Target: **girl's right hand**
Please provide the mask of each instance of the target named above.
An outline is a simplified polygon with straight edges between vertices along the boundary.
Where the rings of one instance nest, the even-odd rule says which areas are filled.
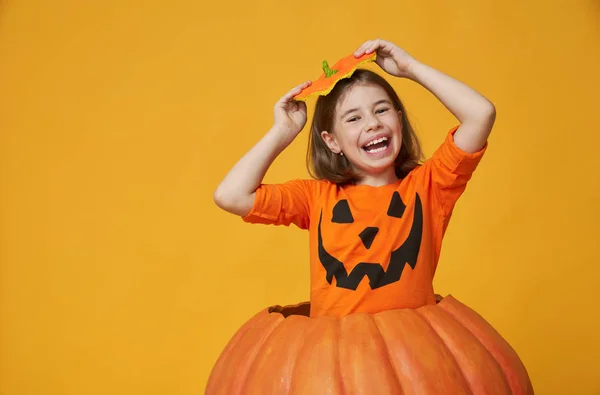
[[[287,136],[291,142],[305,126],[307,119],[307,111],[306,104],[302,101],[297,101],[292,99],[304,89],[311,85],[311,81],[306,81],[286,93],[276,104],[274,110],[274,127]]]

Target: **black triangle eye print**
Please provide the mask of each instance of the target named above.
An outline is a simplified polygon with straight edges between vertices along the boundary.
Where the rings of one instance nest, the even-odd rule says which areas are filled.
[[[420,196],[416,194],[411,228],[408,236],[403,244],[392,250],[386,272],[380,263],[359,262],[349,274],[343,263],[329,253],[325,248],[322,236],[322,225],[323,213],[321,212],[318,227],[318,257],[326,272],[326,280],[330,285],[335,277],[337,287],[352,290],[356,290],[359,284],[366,275],[368,278],[371,289],[376,289],[400,280],[403,271],[406,265],[415,268],[421,243],[423,228],[423,211]],[[333,208],[332,222],[339,223],[353,223],[354,219],[347,201],[342,199]],[[398,192],[394,192],[387,213],[391,217],[401,218],[405,214],[406,206]],[[371,248],[379,232],[377,227],[367,226],[358,236],[367,250]],[[385,234],[378,237],[385,239]]]
[[[334,206],[332,218],[332,222],[337,223],[353,223],[354,221],[349,205],[347,200],[341,200]]]
[[[387,212],[388,216],[399,218],[402,218],[403,215],[406,208],[406,207],[399,194],[396,190],[393,194],[392,199],[391,201]]]

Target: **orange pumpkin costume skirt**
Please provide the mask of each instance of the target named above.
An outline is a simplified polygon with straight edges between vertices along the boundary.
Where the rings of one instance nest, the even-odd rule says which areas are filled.
[[[399,394],[438,395],[465,394],[534,394],[527,370],[514,350],[490,324],[477,313],[450,295],[443,297],[436,295],[437,303],[413,309],[396,309],[373,314],[357,313],[340,318],[327,316],[309,318],[309,302],[288,306],[272,306],[261,311],[242,326],[225,347],[213,368],[207,384],[205,395],[272,395],[363,394],[376,395]]]

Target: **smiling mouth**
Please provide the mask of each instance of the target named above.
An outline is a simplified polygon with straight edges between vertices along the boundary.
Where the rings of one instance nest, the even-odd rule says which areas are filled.
[[[388,148],[389,144],[389,140],[386,136],[381,138],[377,139],[370,142],[361,148],[367,152],[367,153],[372,154],[373,154],[385,151]]]

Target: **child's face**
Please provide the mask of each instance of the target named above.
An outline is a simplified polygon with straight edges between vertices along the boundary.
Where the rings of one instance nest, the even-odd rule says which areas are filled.
[[[354,86],[342,96],[336,108],[333,126],[333,133],[327,133],[323,135],[325,141],[333,152],[339,153],[341,151],[358,171],[365,175],[377,175],[385,171],[393,170],[395,160],[400,150],[402,142],[402,135],[400,115],[395,109],[391,100],[385,91],[380,86],[360,84]]]

